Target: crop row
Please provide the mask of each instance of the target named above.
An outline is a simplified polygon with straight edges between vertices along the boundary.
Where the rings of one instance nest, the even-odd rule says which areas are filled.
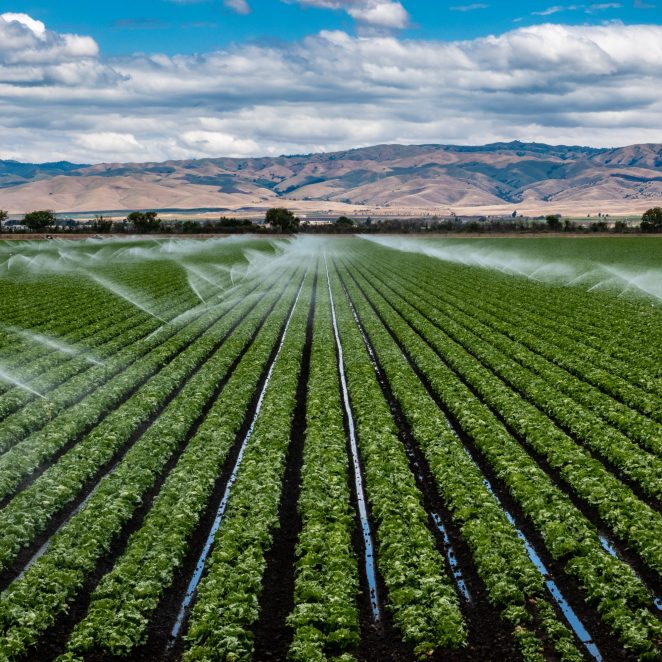
[[[266,554],[272,543],[274,530],[279,524],[278,511],[294,413],[312,291],[310,276],[287,328],[265,392],[260,410],[245,440],[236,468],[236,481],[226,489],[218,534],[206,564],[206,571],[197,590],[197,597],[189,618],[184,660],[235,659],[249,659],[253,649],[253,629],[259,617],[259,602],[266,565]]]
[[[208,503],[217,478],[239,431],[258,383],[282,328],[287,311],[292,305],[292,285],[289,292],[276,307],[256,337],[164,483],[140,529],[132,535],[123,554],[111,570],[102,580],[93,594],[86,618],[78,624],[69,642],[69,651],[80,653],[91,650],[103,650],[113,654],[128,654],[145,640],[150,619],[161,598],[186,558],[191,538]]]
[[[545,397],[552,402],[555,396],[554,391],[540,380],[531,387],[525,371],[507,367],[507,359],[497,352],[492,351],[469,331],[459,328],[445,316],[437,313],[417,297],[415,307],[405,303],[404,297],[388,293],[386,286],[382,282],[381,292],[443,357],[467,380],[486,403],[537,452],[545,456],[552,467],[559,470],[560,474],[575,493],[596,509],[618,537],[624,538],[648,565],[656,572],[662,573],[662,519],[658,513],[635,497],[632,491],[553,424],[545,415],[496,376],[506,372],[510,381],[520,386],[524,382],[524,395],[535,401]],[[650,478],[646,486],[658,497],[661,481],[655,464],[656,458],[649,456],[647,465],[644,459],[636,465],[641,475]],[[618,461],[618,449],[608,448],[609,437],[596,434],[590,437],[590,443]],[[630,448],[630,466],[635,466],[637,454]],[[564,417],[572,416],[572,408],[568,407]],[[623,465],[628,462],[627,454],[619,464]],[[484,359],[486,366],[477,359]]]
[[[65,374],[69,369],[67,364],[57,367],[51,377],[54,385],[59,382],[59,386],[48,393],[48,397],[40,400],[31,399],[29,406],[6,417],[0,424],[0,454],[28,434],[37,430],[60,413],[87,396],[130,365],[139,357],[147,354],[166,338],[172,335],[181,326],[174,317],[172,324],[164,325],[161,333],[146,335],[144,333],[131,331],[127,337],[127,343],[118,345],[119,351],[99,365],[93,365],[83,372],[75,375],[70,379],[65,379]],[[190,311],[190,315],[205,313],[204,309]],[[27,395],[28,400],[33,396]]]
[[[488,463],[538,530],[551,556],[565,564],[566,572],[577,577],[584,590],[589,604],[595,605],[602,618],[615,632],[625,646],[641,654],[653,651],[662,628],[648,607],[652,602],[652,596],[628,566],[613,558],[602,549],[595,529],[510,435],[495,416],[446,363],[470,375],[474,386],[484,392],[488,390],[481,371],[476,375],[470,368],[472,363],[433,333],[429,334],[438,348],[438,353],[406,322],[404,315],[412,317],[412,308],[402,302],[398,303],[400,313],[364,279],[359,278],[360,285],[387,325],[397,337],[410,358],[429,382],[435,394],[457,420],[461,427],[472,439]],[[601,494],[601,485],[586,483]],[[415,325],[423,329],[425,322]]]
[[[513,328],[520,328],[531,335],[531,340],[536,340],[536,350],[571,373],[621,400],[631,407],[662,423],[662,384],[651,374],[645,354],[641,352],[626,362],[614,359],[605,351],[603,342],[600,349],[593,348],[563,334],[560,329],[548,328],[527,320],[527,316],[507,307],[498,307],[487,297],[477,292],[475,288],[467,284],[467,279],[446,275],[445,281],[449,287],[468,294],[477,305],[502,316]],[[613,332],[613,326],[620,315],[611,305],[609,321],[605,320],[605,326],[612,329],[611,343],[615,345],[622,344],[622,337],[629,337],[628,333],[620,336]],[[524,286],[515,281],[503,295],[516,302],[525,301],[526,295],[516,296],[516,292]],[[564,296],[573,288],[565,288]]]
[[[7,315],[3,305],[3,321],[0,360],[7,368],[19,367],[38,357],[47,359],[53,355],[47,348],[33,343],[26,337],[15,337],[14,328],[24,328],[39,333],[55,336],[70,344],[75,344],[86,339],[90,334],[85,330],[99,324],[101,329],[124,323],[130,318],[143,320],[150,316],[138,308],[124,301],[117,305],[117,297],[109,292],[104,292],[97,296],[81,300],[75,296],[58,302],[58,306],[54,308],[52,298],[43,304],[52,311],[54,317],[45,324],[35,324],[34,316],[29,312],[15,317]],[[177,279],[163,273],[156,295],[162,307],[170,300]],[[12,356],[11,347],[18,347],[20,356]],[[8,290],[8,295],[12,296],[12,290]],[[17,286],[16,291],[22,291]]]
[[[10,659],[18,658],[30,647],[36,644],[41,634],[52,625],[81,588],[89,574],[93,572],[99,559],[111,548],[112,543],[133,516],[148,491],[153,488],[164,468],[204,414],[209,403],[245,345],[250,341],[253,329],[243,333],[240,327],[184,387],[152,426],[131,448],[119,464],[98,485],[82,509],[69,520],[51,540],[49,548],[28,570],[5,591],[0,602],[0,651]],[[242,411],[238,402],[224,401],[225,405]],[[174,520],[171,509],[169,517]]]
[[[107,334],[114,325],[126,323],[127,319],[134,319],[134,324],[139,321],[156,320],[134,305],[105,290],[99,292],[99,288],[93,284],[90,292],[73,296],[63,297],[54,307],[52,297],[43,304],[50,313],[50,318],[44,323],[38,324],[33,311],[14,317],[3,314],[3,322],[7,329],[3,344],[7,352],[0,355],[0,361],[7,369],[27,370],[29,364],[56,360],[62,357],[48,348],[34,343],[28,338],[17,337],[11,331],[12,327],[24,328],[37,333],[54,336],[69,344],[86,343],[96,328]],[[175,301],[182,300],[182,305],[190,305],[191,293],[177,291],[178,278],[172,273],[158,273],[157,288],[154,294],[158,304],[155,308],[155,314],[164,314],[173,305],[173,291],[176,291]],[[133,289],[138,289],[152,281],[157,274],[152,274],[149,278],[138,283]],[[22,286],[18,286],[14,289],[22,294]],[[12,355],[11,349],[17,349],[18,355]],[[9,289],[7,293],[11,298],[14,291]]]
[[[414,437],[422,449],[435,478],[437,487],[469,547],[479,575],[487,588],[490,599],[512,626],[527,659],[540,659],[541,644],[534,636],[532,605],[539,611],[544,600],[544,585],[540,575],[527,555],[522,542],[506,518],[500,505],[484,484],[482,474],[465,453],[462,444],[449,427],[448,422],[386,329],[371,309],[370,304],[345,271],[341,269],[341,275],[395,396],[399,402]],[[557,652],[563,660],[583,659],[575,648],[570,632],[547,610],[541,620],[549,638],[554,640]]]
[[[581,443],[606,460],[625,476],[641,487],[644,492],[656,500],[662,496],[662,460],[648,453],[571,398],[560,395],[555,384],[550,384],[535,373],[511,358],[508,351],[499,342],[498,334],[487,330],[485,340],[477,334],[475,327],[478,323],[464,320],[455,321],[457,313],[434,298],[423,293],[419,287],[398,285],[392,275],[389,279],[389,288],[402,298],[413,290],[417,295],[415,308],[502,380],[514,393],[518,393]],[[554,443],[568,444],[569,437],[539,416],[533,409],[525,405],[535,418],[539,418],[538,430],[545,432]]]
[[[119,352],[102,366],[95,366],[84,374],[73,379],[49,395],[49,400],[34,401],[28,410],[19,412],[5,420],[0,427],[0,452],[4,452],[31,432],[35,432],[56,419],[61,411],[70,418],[73,411],[80,405],[89,406],[91,398],[83,396],[90,391],[95,398],[106,391],[116,391],[117,376],[124,383],[123,373],[137,362],[143,360],[152,361],[156,351],[161,353],[163,345],[170,343],[171,339],[187,329],[199,327],[204,330],[229,306],[221,301],[221,304],[193,309],[173,319],[171,323],[159,327],[158,331]],[[257,285],[249,283],[234,292],[228,303],[237,303],[236,297],[247,296],[257,289]],[[168,355],[161,355],[158,367],[169,360]],[[79,421],[87,415],[84,410],[78,412]],[[194,337],[189,337],[189,343]]]
[[[357,602],[358,568],[352,542],[355,519],[352,511],[349,484],[349,464],[347,456],[336,351],[333,333],[329,294],[326,287],[319,285],[317,289],[307,402],[305,441],[299,509],[302,519],[302,529],[298,540],[294,594],[294,609],[288,620],[294,636],[288,656],[296,662],[324,662],[328,657],[349,656],[360,640],[359,616]]]
[[[35,381],[33,371],[21,368],[18,372],[22,380],[28,380],[32,388],[48,398],[53,398],[52,391],[61,386],[66,386],[73,377],[80,376],[78,382],[81,388],[80,397],[84,397],[89,391],[88,381],[82,373],[94,369],[103,378],[110,376],[112,372],[106,370],[102,361],[113,359],[113,355],[120,351],[126,351],[137,342],[142,344],[137,348],[140,352],[148,349],[143,342],[145,337],[155,330],[160,323],[152,318],[146,320],[130,318],[124,323],[123,328],[111,327],[112,336],[103,331],[106,341],[101,347],[103,351],[95,354],[93,360],[89,360],[91,345],[81,349],[79,355],[72,356],[54,351],[48,364],[45,360],[37,363],[35,369],[42,372]],[[0,396],[0,420],[4,419],[26,405],[31,405],[36,396],[25,389],[16,388]],[[175,305],[174,311],[183,312],[181,305]],[[100,321],[96,326],[103,329],[105,323]]]
[[[10,345],[17,353],[18,359],[12,364],[0,360],[5,368],[16,373],[25,382],[40,393],[44,394],[81,372],[97,361],[104,361],[120,350],[155,331],[162,322],[158,319],[146,314],[140,309],[126,310],[120,307],[120,315],[115,314],[110,318],[95,301],[85,309],[91,312],[91,320],[86,324],[83,314],[79,313],[75,333],[65,334],[58,328],[45,337],[46,345],[31,341],[25,350]],[[4,390],[0,398],[0,420],[34,398],[33,394],[18,387]],[[155,312],[160,316],[173,318],[188,308],[189,297],[185,294],[174,297],[169,295],[165,304]],[[71,352],[64,352],[55,350],[47,344],[52,338],[55,342],[64,341]]]
[[[538,373],[545,370],[546,360],[523,350],[514,341],[504,342],[499,333],[485,327],[479,319],[465,316],[433,295],[428,294],[410,283],[404,284],[391,274],[388,282],[400,297],[414,291],[417,295],[416,309],[477,358],[505,382],[536,406],[576,439],[616,467],[622,474],[641,486],[644,492],[655,499],[662,497],[662,460],[643,450],[622,433],[609,426],[588,408],[570,397],[559,394],[565,383],[571,384],[572,376],[555,375],[551,382],[541,378]],[[648,430],[651,443],[662,442],[662,427],[649,420]],[[528,363],[533,364],[532,368],[522,364]],[[527,358],[518,361],[523,356]]]
[[[452,289],[440,291],[423,273],[412,273],[409,278],[401,280],[407,288],[415,286],[413,276],[420,290],[426,293],[428,301],[436,301],[437,307],[443,304],[444,313],[490,342],[502,352],[539,375],[558,391],[563,392],[575,402],[593,411],[605,421],[658,456],[662,458],[662,426],[607,395],[600,390],[559,367],[529,347],[536,344],[531,335],[520,328],[502,321],[494,315],[484,310],[478,310],[456,295]],[[395,271],[382,271],[389,279],[398,277]]]
[[[458,296],[465,300],[470,300],[475,308],[500,320],[503,332],[517,340],[569,373],[621,401],[631,408],[659,422],[662,405],[662,386],[656,373],[647,367],[648,359],[645,353],[640,352],[627,363],[615,362],[608,356],[609,352],[585,346],[564,334],[562,328],[550,329],[540,326],[536,321],[536,316],[530,313],[513,311],[507,307],[497,306],[486,297],[479,296],[459,279],[450,278],[448,282],[448,290],[445,294]],[[524,297],[514,283],[508,298],[517,302]],[[622,339],[613,334],[612,344],[622,345]],[[617,311],[609,310],[612,315],[618,315]],[[470,291],[473,295],[467,298]]]
[[[0,527],[7,532],[0,541],[0,568],[6,568],[21,548],[29,544],[55,514],[78,494],[85,484],[124,447],[129,444],[133,436],[159,412],[181,388],[181,384],[214,354],[222,340],[250,309],[251,303],[244,303],[227,316],[223,316],[154,377],[149,380],[119,408],[114,411],[96,428],[66,453],[29,486],[15,497],[0,513]],[[270,293],[263,305],[254,309],[240,328],[239,335],[245,328],[248,338],[263,317],[276,293]],[[13,458],[23,471],[27,461],[22,453]],[[35,454],[35,460],[41,458],[44,448],[40,447]]]
[[[408,259],[408,268],[424,266],[427,273],[448,283],[450,287],[467,293],[469,297],[487,301],[509,301],[508,309],[518,317],[523,314],[535,320],[537,325],[563,334],[582,345],[592,347],[617,359],[626,366],[633,362],[642,362],[652,374],[659,374],[659,367],[662,356],[655,346],[655,339],[659,337],[659,323],[654,311],[648,304],[623,298],[616,299],[611,292],[586,292],[581,278],[577,282],[579,287],[543,284],[516,276],[502,276],[490,270],[459,268],[430,259],[416,261]],[[636,348],[653,344],[652,354],[639,352]],[[628,338],[632,343],[617,342],[621,338]]]
[[[613,370],[629,382],[633,374],[641,377],[639,387],[661,395],[662,385],[659,381],[660,356],[654,340],[660,336],[654,308],[643,304],[615,298],[611,294],[587,293],[578,288],[538,284],[515,276],[502,276],[494,272],[475,268],[459,267],[428,258],[416,258],[406,254],[389,251],[378,259],[397,266],[400,273],[423,273],[435,283],[443,282],[447,291],[456,293],[464,299],[503,317],[515,328],[525,326],[534,338],[546,337],[548,333],[559,337],[575,350],[571,355],[586,352],[591,358],[590,367],[598,366],[608,373]],[[585,322],[576,329],[567,324],[577,324],[582,318]],[[558,352],[559,359],[566,357],[565,350]],[[559,351],[553,341],[549,349]],[[508,301],[508,306],[497,305],[502,301]],[[638,347],[646,347],[646,352],[638,351]]]
[[[332,298],[343,350],[353,417],[355,422],[368,495],[378,543],[377,564],[388,592],[388,607],[406,642],[412,646],[418,655],[424,656],[438,648],[461,647],[466,641],[466,626],[459,607],[458,598],[428,526],[428,519],[418,490],[388,405],[382,393],[364,343],[338,280],[330,277]]]
[[[134,393],[156,375],[218,321],[229,315],[230,324],[241,317],[242,311],[248,311],[256,302],[259,295],[246,288],[244,302],[231,302],[207,313],[183,328],[173,327],[170,334],[165,333],[162,344],[155,343],[154,348],[144,356],[136,355],[126,369],[96,391],[47,424],[43,429],[29,436],[0,457],[0,499],[7,499],[20,483],[44,462],[60,453],[82,436],[94,432],[94,428],[105,415],[116,410]],[[116,412],[110,418],[101,423],[102,433],[104,428],[114,435],[113,420],[120,420],[120,430],[127,430],[121,415]],[[155,411],[154,404],[150,404],[145,414]]]

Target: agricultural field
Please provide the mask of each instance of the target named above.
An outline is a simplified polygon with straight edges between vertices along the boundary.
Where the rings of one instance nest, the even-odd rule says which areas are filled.
[[[79,661],[144,660],[449,661],[659,660],[662,651],[662,238],[428,239],[378,237],[271,239],[249,238],[15,242],[0,245],[0,660]]]

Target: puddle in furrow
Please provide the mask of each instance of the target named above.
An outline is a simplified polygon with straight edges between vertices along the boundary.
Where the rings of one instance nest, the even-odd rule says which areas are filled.
[[[439,514],[435,512],[430,512],[436,526],[442,535],[444,542],[446,557],[451,568],[458,589],[468,603],[472,603],[472,598],[465,581],[457,560],[455,553],[448,536],[446,528]]]
[[[630,567],[633,573],[641,580],[641,578],[637,572],[624,560],[618,552],[611,538],[603,531],[599,531],[598,536],[601,547],[612,557],[624,563]],[[662,612],[662,598],[652,592],[652,603],[656,610]],[[447,426],[458,440],[461,442],[460,438],[456,431],[448,419],[446,419]],[[466,448],[464,449],[467,453],[474,464],[476,464],[474,459]],[[491,485],[486,484],[486,486],[491,491]]]
[[[549,592],[563,614],[566,620],[591,657],[598,662],[602,662],[603,658],[598,648],[583,623],[569,604],[533,546],[517,525],[515,520],[509,511],[505,509],[500,499],[495,493],[491,484],[487,478],[483,478],[483,483],[502,509],[507,519],[515,530],[518,536],[524,543],[527,554],[543,578]],[[469,450],[463,446],[464,451],[475,466],[479,467]]]
[[[451,569],[458,590],[462,596],[468,603],[472,603],[472,598],[465,581],[454,550],[441,516],[437,511],[430,510],[429,513],[434,522],[435,526],[442,536],[445,556]],[[378,365],[376,355],[363,327],[354,305],[350,298],[346,289],[343,285],[351,311],[370,357],[373,367],[380,382],[384,382],[384,378]],[[416,461],[407,450],[407,453],[414,463]],[[418,475],[422,483],[424,479],[420,472]]]
[[[247,446],[253,434],[256,422],[259,416],[267,390],[271,380],[276,363],[284,345],[288,330],[294,315],[305,281],[305,275],[287,321],[275,356],[271,364],[257,402],[256,409],[249,428],[243,440],[213,523],[190,580],[170,635],[170,647],[172,647],[179,637],[181,630],[203,574],[206,562],[213,545],[217,533],[222,523],[233,487],[236,481]]]
[[[331,286],[327,260],[325,255],[325,264],[334,332],[338,356],[338,363],[344,407],[347,419],[349,442],[352,458],[353,473],[357,499],[358,510],[364,544],[365,558],[365,571],[370,593],[370,599],[373,621],[380,622],[382,618],[377,586],[374,553],[373,537],[367,511],[367,505],[359,456],[358,446],[349,397],[344,365],[344,356],[338,328],[334,301]]]

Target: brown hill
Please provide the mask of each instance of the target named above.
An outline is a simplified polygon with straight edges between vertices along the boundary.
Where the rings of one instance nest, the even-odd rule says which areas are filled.
[[[499,211],[516,208],[526,213],[554,210],[566,213],[590,211],[637,212],[662,201],[662,145],[646,144],[613,149],[599,149],[514,142],[475,147],[431,145],[384,145],[333,153],[244,159],[224,158],[156,163],[103,164],[88,166],[65,163],[34,165],[0,161],[0,207],[16,214],[43,207],[63,212],[125,211],[135,209],[221,209],[229,212],[256,211],[275,205],[287,205],[300,210],[357,211],[381,210],[396,213]]]

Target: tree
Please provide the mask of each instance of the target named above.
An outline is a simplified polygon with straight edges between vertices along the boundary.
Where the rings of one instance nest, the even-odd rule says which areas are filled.
[[[0,233],[2,230],[2,224],[7,220],[8,216],[8,212],[0,209]]]
[[[296,233],[299,229],[300,223],[300,219],[294,216],[292,212],[285,208],[272,208],[267,211],[265,221],[268,224],[284,233]]]
[[[56,217],[54,212],[50,210],[42,210],[40,211],[34,211],[25,215],[23,222],[29,229],[36,232],[43,231],[45,228],[50,227],[56,224]]]
[[[648,210],[643,214],[640,227],[643,232],[662,232],[662,207],[656,207]]]
[[[92,227],[94,231],[101,234],[106,233],[110,233],[112,230],[112,219],[107,218],[102,215],[95,215]]]
[[[127,215],[127,221],[132,225],[134,230],[140,233],[146,233],[158,231],[160,227],[160,221],[157,213],[152,211],[146,212],[140,212],[136,211]]]
[[[350,218],[346,216],[341,216],[336,220],[335,225],[338,228],[347,229],[352,227],[355,225],[354,221]]]
[[[552,231],[560,231],[562,228],[562,224],[559,215],[547,215],[545,218],[547,225],[548,229]]]

